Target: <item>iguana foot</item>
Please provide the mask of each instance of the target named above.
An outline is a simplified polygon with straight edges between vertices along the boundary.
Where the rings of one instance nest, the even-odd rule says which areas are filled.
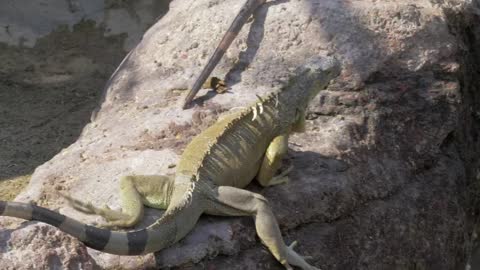
[[[122,221],[129,219],[129,216],[119,211],[112,210],[106,205],[100,208],[95,206],[90,202],[84,202],[74,198],[67,194],[60,192],[58,192],[61,196],[65,198],[73,208],[77,210],[86,214],[93,215],[99,215],[105,218],[109,223],[105,224],[108,226],[111,222]],[[119,226],[118,224],[114,226]],[[125,225],[124,227],[129,227]]]
[[[207,192],[214,194],[211,201],[207,206],[205,213],[209,214],[225,216],[243,216],[250,215],[254,217],[256,230],[258,235],[262,241],[268,248],[274,257],[288,270],[293,270],[292,266],[299,267],[304,270],[319,270],[306,262],[304,257],[301,256],[294,251],[295,242],[288,246],[283,241],[279,227],[275,217],[270,207],[266,198],[261,195],[245,190],[233,187],[225,186],[221,186]]]
[[[58,195],[59,195],[68,201],[69,204],[75,209],[84,213],[89,214],[95,214],[90,210],[92,209],[90,208],[94,206],[89,202],[89,203],[82,202],[72,197],[66,193],[59,191],[57,191]]]
[[[304,260],[309,259],[313,258],[310,256],[302,256],[295,252],[294,248],[298,243],[297,241],[293,241],[287,248],[287,260],[288,264],[294,265],[304,270],[322,270],[309,264]],[[289,266],[286,266],[286,269],[293,269]]]
[[[288,175],[293,169],[294,168],[293,165],[290,165],[290,166],[278,175],[275,176],[269,181],[268,186],[272,186],[275,185],[284,184],[289,182],[289,178]]]

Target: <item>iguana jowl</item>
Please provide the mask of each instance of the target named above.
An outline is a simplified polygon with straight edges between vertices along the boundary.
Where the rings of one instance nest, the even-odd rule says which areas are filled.
[[[174,177],[160,176],[126,176],[121,178],[121,196],[123,211],[116,211],[106,208],[98,208],[86,203],[67,197],[74,207],[84,212],[99,214],[109,220],[108,226],[128,227],[133,225],[142,218],[144,205],[166,210],[162,217],[153,224],[144,229],[128,232],[116,231],[87,225],[53,211],[31,204],[0,201],[0,215],[40,221],[50,224],[77,238],[89,247],[109,253],[124,255],[136,255],[158,251],[173,244],[190,232],[203,213],[215,215],[232,216],[253,216],[258,235],[278,261],[288,269],[293,265],[306,269],[317,269],[308,263],[290,247],[286,246],[282,238],[277,222],[267,201],[262,195],[242,189],[256,177],[261,185],[268,186],[285,182],[285,178],[274,175],[281,165],[281,160],[287,151],[288,137],[290,132],[300,132],[304,131],[305,111],[310,100],[334,78],[339,74],[339,66],[333,58],[314,58],[302,67],[286,86],[261,98],[252,106],[225,116],[197,136],[188,144],[181,157]]]

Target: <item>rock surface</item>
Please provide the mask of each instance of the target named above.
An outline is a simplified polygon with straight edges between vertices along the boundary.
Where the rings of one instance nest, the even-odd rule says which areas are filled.
[[[124,49],[130,49],[137,43],[146,27],[150,26],[153,21],[165,11],[169,1],[164,0],[160,1],[150,0],[107,0],[103,1],[93,0],[43,0],[39,1],[19,0],[4,0],[0,5],[0,25],[4,28],[0,33],[0,42],[10,45],[18,46],[33,47],[39,39],[49,34],[60,26],[65,26],[72,28],[77,24],[83,21],[94,21],[96,24],[101,25],[106,29],[105,36],[111,36],[121,34],[126,34],[126,38],[123,43]]]
[[[73,211],[55,194],[55,190],[68,190],[73,196],[118,208],[118,177],[127,174],[171,174],[182,150],[192,137],[213,122],[221,112],[253,102],[257,96],[282,85],[293,69],[315,54],[333,54],[342,62],[343,72],[329,90],[323,92],[311,104],[307,133],[292,135],[288,161],[295,166],[289,184],[263,189],[252,183],[249,189],[262,193],[270,200],[287,241],[299,240],[299,252],[313,256],[311,263],[323,269],[456,269],[465,266],[469,227],[466,199],[467,187],[478,169],[478,115],[480,98],[472,75],[480,70],[471,58],[477,51],[472,48],[473,30],[474,11],[478,4],[461,1],[339,1],[335,0],[285,1],[270,1],[256,13],[252,22],[244,28],[215,71],[215,75],[226,78],[232,90],[223,96],[202,91],[193,109],[181,111],[183,93],[177,90],[191,85],[243,2],[232,0],[173,0],[168,13],[145,34],[142,41],[126,58],[108,84],[103,101],[78,140],[35,171],[28,189],[16,198],[20,201],[33,201],[88,223],[102,220]],[[16,227],[16,220],[3,218],[1,224],[12,223],[0,233],[0,261],[22,258],[25,270],[32,265],[42,268],[60,265],[74,269],[70,262],[78,262],[78,268],[128,268],[174,267],[181,269],[282,269],[258,242],[250,219],[203,217],[192,233],[175,246],[157,253],[138,257],[121,257],[84,249],[73,240],[50,226],[26,224]],[[146,219],[138,227],[146,226],[161,215],[160,211],[148,210]],[[54,253],[55,262],[35,256],[20,256],[34,251],[40,256]],[[65,245],[42,245],[42,239]]]

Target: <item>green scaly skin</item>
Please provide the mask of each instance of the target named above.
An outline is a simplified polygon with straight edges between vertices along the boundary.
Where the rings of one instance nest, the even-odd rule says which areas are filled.
[[[250,107],[224,117],[194,138],[183,152],[174,177],[162,176],[126,176],[121,178],[121,191],[122,211],[115,211],[108,208],[100,208],[64,195],[76,209],[86,213],[98,214],[109,220],[105,227],[129,227],[134,225],[142,218],[144,205],[166,210],[163,216],[152,225],[140,230],[125,232],[90,226],[50,210],[35,205],[12,202],[0,202],[0,215],[40,221],[50,224],[77,238],[91,248],[114,254],[127,255],[137,255],[158,251],[173,244],[190,232],[202,214],[229,216],[254,216],[257,234],[276,259],[288,269],[292,269],[291,264],[307,270],[318,269],[309,264],[292,249],[295,244],[288,246],[284,243],[276,220],[266,198],[261,195],[242,189],[255,178],[265,187],[287,182],[285,175],[273,176],[280,167],[282,158],[287,152],[288,137],[291,132],[304,132],[305,110],[310,100],[334,78],[339,74],[340,68],[333,58],[315,58],[297,71],[297,75],[282,89],[266,95]]]

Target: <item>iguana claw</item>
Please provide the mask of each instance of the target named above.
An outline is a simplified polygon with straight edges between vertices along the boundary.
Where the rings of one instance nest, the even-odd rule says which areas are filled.
[[[298,245],[298,241],[296,240],[294,240],[288,247],[288,248],[293,250],[294,247]]]
[[[304,260],[309,259],[313,258],[310,256],[302,256],[297,253],[294,251],[294,247],[299,243],[295,240],[287,247],[288,253],[288,260],[290,264],[300,267],[301,269],[308,270],[322,270],[309,264]],[[292,269],[288,264],[285,269]]]

